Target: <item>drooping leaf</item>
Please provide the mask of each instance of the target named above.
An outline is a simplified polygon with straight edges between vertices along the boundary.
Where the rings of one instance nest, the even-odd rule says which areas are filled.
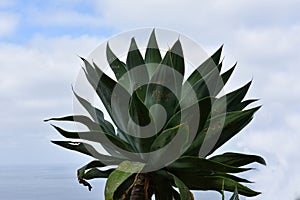
[[[109,176],[115,169],[112,169],[102,170],[95,168],[93,168],[89,170],[81,177],[84,179],[89,180],[99,178],[108,178]]]
[[[91,169],[91,168],[102,167],[106,166],[106,164],[105,164],[99,160],[95,160],[90,162],[86,165],[85,165],[79,169],[77,170],[77,174],[78,176],[83,178],[83,176],[85,173],[85,171]]]
[[[99,153],[92,145],[82,142],[66,141],[65,141],[50,141],[53,143],[64,148],[75,151],[91,156],[100,160],[108,165],[117,165],[123,160],[121,159]]]
[[[233,175],[225,173],[221,173],[217,172],[219,173],[215,173],[210,176],[214,176],[223,177],[229,179],[230,179],[237,182],[242,183],[254,183],[246,179],[238,177],[238,176]]]
[[[101,125],[94,122],[89,118],[83,115],[76,115],[72,116],[68,116],[53,118],[48,119],[44,120],[45,122],[52,121],[59,121],[72,122],[76,122],[80,123],[84,125],[91,130],[102,130]]]
[[[180,199],[183,200],[194,200],[193,194],[191,193],[189,189],[184,183],[184,182],[179,179],[179,178],[172,174],[175,184],[178,188],[180,193]]]
[[[133,150],[131,146],[127,143],[116,136],[114,135],[108,134],[104,132],[100,131],[93,131],[79,132],[75,132],[67,131],[61,128],[54,125],[52,125],[60,134],[67,138],[72,139],[80,139],[87,140],[92,142],[96,142],[101,144],[110,150],[109,152],[112,153],[113,151],[113,155],[121,155],[120,153],[116,153],[120,150],[117,147],[118,147],[124,150],[133,152]]]
[[[239,194],[249,197],[251,197],[259,195],[260,193],[253,190],[235,181],[228,178],[215,176],[206,176],[196,177],[193,175],[189,175],[191,174],[187,173],[183,175],[181,174],[176,174],[176,176],[182,180],[189,189],[194,190],[214,190],[220,192],[222,191],[222,187],[224,187],[224,190],[227,191],[233,192],[236,188],[238,188]]]
[[[176,174],[187,172],[191,172],[189,173],[194,174],[196,173],[205,175],[206,174],[216,173],[220,172],[227,173],[238,173],[246,171],[252,169],[250,168],[239,168],[212,161],[207,159],[203,158],[188,156],[182,156],[174,162],[170,164],[167,168]]]
[[[224,164],[233,166],[238,167],[242,166],[255,162],[265,165],[266,165],[266,163],[264,159],[260,156],[237,153],[228,152],[221,155],[217,155],[210,158],[208,159],[214,161],[219,162]]]

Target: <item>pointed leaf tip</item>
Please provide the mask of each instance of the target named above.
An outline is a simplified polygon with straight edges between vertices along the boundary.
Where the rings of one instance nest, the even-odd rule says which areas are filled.
[[[219,48],[211,57],[215,64],[216,65],[218,65],[220,61],[220,59],[222,52],[223,46],[222,44],[220,48],[219,46]]]
[[[138,48],[136,41],[134,37],[132,37],[131,40],[130,47],[130,51],[137,50]]]

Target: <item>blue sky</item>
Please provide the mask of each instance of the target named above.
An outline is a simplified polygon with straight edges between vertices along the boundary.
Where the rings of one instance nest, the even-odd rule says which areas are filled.
[[[263,155],[269,163],[267,167],[256,166],[257,170],[251,174],[251,179],[256,181],[253,187],[263,192],[261,196],[254,198],[267,200],[280,199],[294,199],[300,195],[300,191],[296,186],[300,184],[300,175],[298,169],[300,158],[298,154],[300,119],[300,86],[298,77],[300,60],[299,54],[300,38],[300,16],[298,12],[300,2],[291,0],[275,2],[270,0],[246,0],[242,1],[224,0],[199,1],[191,0],[180,1],[158,0],[143,2],[135,0],[124,1],[70,0],[35,1],[7,0],[0,0],[0,111],[0,151],[1,165],[38,164],[71,164],[79,167],[91,159],[75,153],[63,150],[53,145],[48,141],[61,137],[48,125],[42,122],[43,119],[54,116],[61,116],[72,113],[72,100],[71,85],[75,80],[80,68],[80,61],[77,55],[85,57],[99,44],[114,35],[127,30],[144,27],[159,27],[177,31],[191,38],[202,46],[210,54],[224,43],[225,66],[229,67],[238,60],[238,66],[226,90],[230,91],[252,79],[253,83],[248,97],[261,99],[259,103],[264,105],[253,121],[243,132],[217,152],[230,151],[247,152]]]

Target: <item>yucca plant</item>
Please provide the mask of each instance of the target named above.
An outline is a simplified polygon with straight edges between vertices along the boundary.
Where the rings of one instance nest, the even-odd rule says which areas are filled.
[[[255,99],[243,100],[250,86],[251,82],[236,90],[221,96],[220,92],[232,74],[236,65],[221,74],[222,63],[221,58],[222,46],[209,58],[198,67],[189,77],[184,78],[186,63],[182,46],[179,38],[174,44],[163,56],[158,46],[154,29],[150,36],[144,57],[139,49],[134,38],[132,38],[125,63],[118,58],[107,43],[106,50],[107,60],[116,77],[110,77],[106,74],[94,63],[90,62],[83,58],[85,76],[101,100],[113,123],[104,118],[103,112],[75,92],[74,94],[78,101],[86,110],[90,116],[80,115],[72,115],[48,120],[82,123],[90,130],[83,132],[72,132],[53,125],[56,130],[71,141],[51,141],[56,145],[94,157],[95,159],[78,170],[78,182],[91,189],[91,185],[86,181],[95,178],[108,178],[105,187],[105,199],[110,200],[122,199],[139,200],[150,199],[154,196],[158,200],[185,200],[194,199],[190,190],[212,190],[220,192],[224,199],[224,191],[234,192],[231,199],[238,199],[238,194],[250,197],[260,194],[242,184],[251,182],[235,175],[251,169],[244,166],[254,162],[266,165],[264,159],[259,156],[231,152],[213,156],[211,154],[243,129],[251,120],[254,114],[260,107],[245,109],[248,105],[256,101]],[[99,152],[93,144],[100,143],[106,152]]]

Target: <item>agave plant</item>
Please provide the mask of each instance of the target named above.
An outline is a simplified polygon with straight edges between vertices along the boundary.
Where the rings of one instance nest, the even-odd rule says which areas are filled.
[[[222,63],[221,58],[222,46],[210,57],[205,61],[188,77],[184,79],[186,63],[182,46],[179,38],[174,44],[163,56],[156,39],[155,30],[150,35],[144,57],[139,49],[134,38],[132,38],[126,60],[124,62],[115,55],[108,43],[106,47],[107,60],[116,77],[110,77],[101,70],[96,64],[83,58],[85,76],[101,100],[111,119],[112,123],[105,119],[102,111],[80,96],[74,91],[75,96],[80,104],[85,108],[89,115],[72,115],[48,120],[82,123],[90,130],[83,132],[65,130],[57,126],[52,125],[59,133],[70,140],[66,141],[51,141],[56,145],[94,157],[95,159],[78,170],[78,181],[90,189],[93,187],[86,181],[96,178],[108,178],[105,187],[105,199],[110,200],[122,199],[139,200],[150,199],[154,196],[158,200],[191,200],[193,196],[190,190],[212,190],[220,192],[223,196],[224,191],[234,192],[231,199],[238,199],[238,194],[250,197],[260,194],[244,185],[251,182],[236,175],[251,169],[244,166],[254,162],[266,165],[264,160],[261,156],[229,152],[219,155],[212,156],[213,152],[242,130],[251,120],[254,114],[260,107],[245,109],[248,105],[256,101],[255,99],[243,100],[250,86],[251,82],[232,92],[220,96],[220,92],[232,74],[236,65],[221,74]],[[93,144],[100,143],[107,152],[101,153]]]

